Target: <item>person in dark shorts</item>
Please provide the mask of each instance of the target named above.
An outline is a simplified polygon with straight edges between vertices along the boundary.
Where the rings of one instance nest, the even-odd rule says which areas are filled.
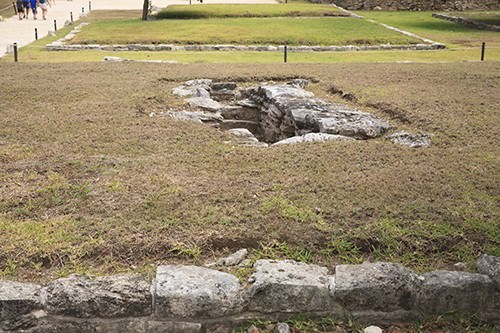
[[[30,6],[30,0],[22,0],[23,11],[24,13],[23,18],[29,19],[28,18],[28,17]]]
[[[22,0],[17,0],[16,3],[16,7],[19,19],[20,20],[22,20],[23,19],[24,9],[22,2]]]
[[[34,20],[37,20],[37,7],[38,3],[37,5],[38,0],[30,0],[30,3],[32,11],[34,18]]]

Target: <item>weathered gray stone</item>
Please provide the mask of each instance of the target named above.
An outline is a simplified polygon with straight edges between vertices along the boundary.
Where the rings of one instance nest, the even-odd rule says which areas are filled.
[[[210,87],[212,93],[217,93],[222,91],[222,92],[226,93],[232,91],[233,91],[237,88],[237,84],[234,82],[214,82],[216,83],[212,83]]]
[[[0,280],[0,321],[14,320],[37,309],[41,309],[40,294],[41,287],[35,284],[15,282],[13,281]]]
[[[225,106],[221,111],[221,115],[226,119],[246,120],[257,121],[259,120],[259,116],[260,114],[257,108],[244,107],[238,106]]]
[[[480,312],[495,309],[500,312],[500,293],[496,289],[492,280],[486,275],[465,272],[451,271],[435,271],[419,276],[423,282],[420,288],[417,301],[418,309],[424,313],[433,314],[437,314],[455,311],[468,312]]]
[[[291,332],[290,328],[288,324],[284,322],[279,322],[276,326],[274,332],[277,333],[291,333]]]
[[[243,309],[244,305],[243,293],[239,281],[235,276],[222,272],[201,267],[191,266],[182,266],[166,265],[168,266],[158,266],[154,288],[156,294],[155,301],[155,317],[163,319],[166,318],[215,318],[238,313]]]
[[[193,80],[189,80],[184,83],[185,86],[197,86],[203,88],[209,89],[213,81],[210,79],[195,79]]]
[[[407,310],[412,309],[416,299],[417,289],[420,283],[416,275],[401,265],[391,263],[380,262],[376,263],[364,263],[360,265],[342,265],[336,266],[335,276],[331,279],[331,289],[334,299],[342,304],[348,311],[361,310],[366,310],[383,311],[388,312],[403,309]]]
[[[134,317],[152,314],[152,308],[151,310],[152,299],[150,291],[150,283],[144,277],[137,275],[120,275],[91,278],[79,275],[72,275],[67,278],[61,278],[50,283],[44,290],[44,297],[46,301],[46,309],[49,314],[60,315],[64,315],[85,318],[91,317],[102,318]]]
[[[336,141],[351,141],[355,139],[349,137],[338,135],[329,134],[321,133],[309,133],[301,136],[296,136],[279,141],[273,144],[274,145],[293,144],[309,142],[315,142]]]
[[[402,132],[395,133],[388,136],[387,138],[391,140],[392,143],[408,146],[412,148],[427,147],[431,145],[431,139],[429,135],[425,134],[414,134],[404,131],[400,131]]]
[[[129,61],[129,59],[113,56],[106,56],[105,58],[104,56],[104,61],[115,62],[124,62]]]
[[[332,304],[330,299],[328,283],[329,279],[327,268],[303,263],[290,260],[279,261],[271,260],[258,260],[254,265],[255,271],[251,277],[251,281],[255,281],[250,290],[249,310],[263,312],[298,312],[331,311]]]
[[[362,112],[350,111],[342,111],[340,110],[335,112],[330,112],[327,114],[323,114],[318,118],[319,131],[325,133],[343,135],[361,139],[365,139],[378,137],[386,133],[390,126],[387,122],[377,118],[370,114]]]
[[[245,259],[248,254],[248,250],[246,249],[241,249],[227,257],[219,259],[216,263],[217,265],[226,266],[235,266],[237,265]]]
[[[314,97],[314,94],[299,87],[288,85],[263,85],[258,87],[257,94],[262,97],[270,101],[275,101],[279,98],[310,98]]]
[[[223,117],[218,113],[211,113],[196,111],[178,111],[174,112],[172,111],[162,113],[162,115],[165,115],[175,119],[189,121],[194,121],[199,123],[210,122],[219,122],[223,120]]]
[[[489,255],[483,254],[476,262],[477,269],[479,273],[487,275],[493,280],[498,290],[500,290],[500,257],[491,256]]]
[[[200,97],[209,98],[210,96],[208,90],[202,87],[196,86],[178,86],[180,87],[175,87],[172,91],[173,94],[177,96],[186,97]]]
[[[220,129],[222,130],[226,130],[238,128],[245,128],[252,132],[257,134],[260,130],[260,126],[258,122],[247,120],[236,120],[230,119],[228,120],[223,120],[220,124]]]
[[[186,99],[186,101],[191,107],[204,109],[205,110],[216,112],[220,111],[223,107],[220,103],[210,98],[204,97],[193,97]]]
[[[247,146],[265,147],[269,146],[265,143],[259,141],[248,129],[244,128],[235,128],[227,131],[229,133],[235,136],[239,140],[241,144]]]

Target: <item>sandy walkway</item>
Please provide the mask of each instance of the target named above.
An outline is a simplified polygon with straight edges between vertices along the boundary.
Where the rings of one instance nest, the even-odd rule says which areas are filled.
[[[54,20],[56,20],[58,29],[64,26],[64,22],[70,19],[70,13],[73,13],[74,20],[77,20],[83,9],[86,15],[89,10],[89,0],[56,0],[55,6],[49,8],[46,22],[42,20],[40,11],[38,20],[33,20],[31,13],[28,20],[18,20],[17,16],[5,19],[0,25],[0,58],[8,51],[12,49],[12,45],[16,42],[19,47],[25,46],[35,40],[35,28],[37,28],[39,38],[45,37],[49,31],[54,31]],[[143,0],[91,0],[91,10],[142,9]],[[225,3],[276,3],[276,0],[204,0],[204,4]],[[170,4],[188,4],[190,0],[153,0],[153,5],[159,7],[164,7]],[[194,0],[193,4],[198,3]]]

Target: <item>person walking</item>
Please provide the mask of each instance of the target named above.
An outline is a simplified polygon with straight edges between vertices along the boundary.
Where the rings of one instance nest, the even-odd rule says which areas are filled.
[[[48,0],[39,0],[39,5],[42,11],[42,16],[43,20],[46,20],[46,18],[48,7]]]
[[[23,12],[23,18],[28,19],[28,17],[30,6],[30,0],[22,0]]]
[[[16,0],[16,7],[19,19],[20,20],[24,19],[23,18],[23,16],[24,10],[22,0]]]
[[[37,10],[38,0],[30,0],[30,4],[32,11],[34,19],[35,20],[37,20]]]

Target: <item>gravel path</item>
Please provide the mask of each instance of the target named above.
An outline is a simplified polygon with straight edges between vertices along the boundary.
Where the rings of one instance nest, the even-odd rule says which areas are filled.
[[[20,47],[27,45],[35,40],[35,27],[38,31],[38,38],[44,38],[49,32],[54,30],[54,20],[56,20],[58,29],[63,27],[65,22],[70,19],[70,13],[73,13],[74,20],[77,20],[81,14],[83,9],[86,15],[89,11],[89,0],[55,0],[55,5],[49,8],[47,18],[45,21],[41,19],[41,11],[39,8],[38,20],[34,20],[31,13],[28,20],[19,20],[16,16],[6,19],[0,23],[0,58],[7,52],[12,51],[12,46],[14,42]],[[95,10],[142,9],[143,0],[91,0],[91,9]],[[276,3],[276,0],[204,0],[204,4],[227,3]],[[165,7],[172,4],[188,4],[189,0],[153,0],[153,5],[159,7]],[[196,0],[192,0],[194,5]]]

